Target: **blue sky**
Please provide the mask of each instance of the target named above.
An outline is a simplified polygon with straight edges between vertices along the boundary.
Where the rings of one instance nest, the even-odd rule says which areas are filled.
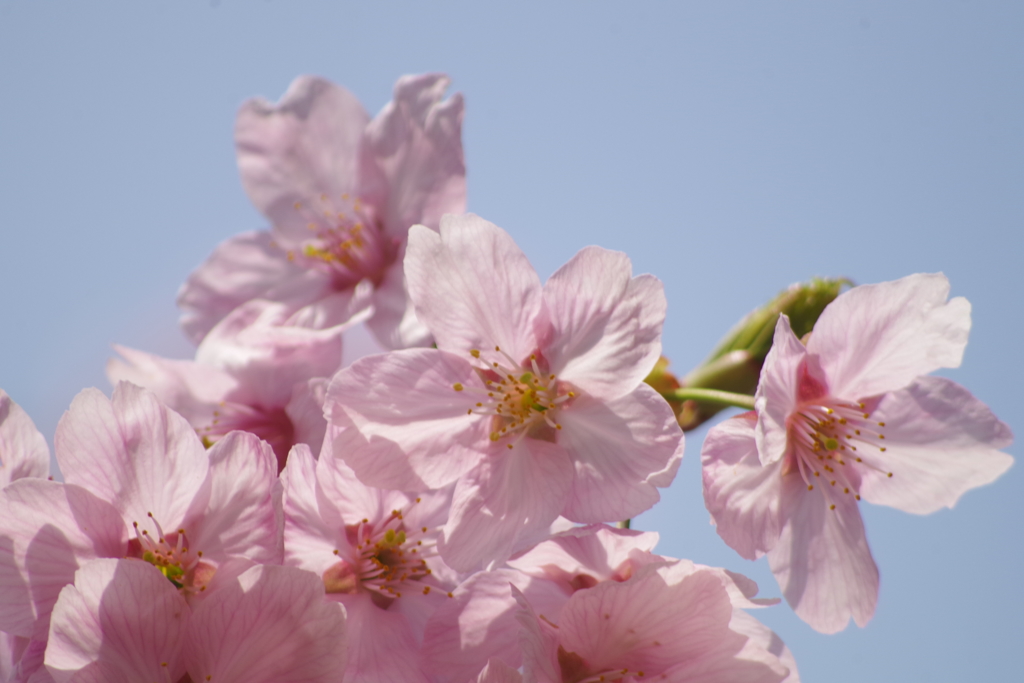
[[[74,394],[87,385],[108,388],[102,369],[113,342],[181,358],[191,351],[176,327],[175,292],[188,273],[225,237],[266,224],[241,192],[230,135],[237,106],[248,96],[279,97],[298,73],[320,74],[353,90],[373,113],[388,101],[393,81],[403,73],[446,71],[466,98],[465,139],[470,209],[509,230],[544,277],[588,243],[629,253],[637,272],[652,272],[665,282],[670,307],[663,348],[680,372],[697,363],[736,319],[792,282],[823,274],[873,283],[921,271],[943,271],[974,306],[972,339],[962,368],[945,373],[989,403],[1017,434],[1024,433],[1021,270],[1024,237],[1024,5],[1013,2],[516,2],[320,2],[0,1],[0,321],[0,386],[25,408],[49,437]],[[1023,560],[1024,476],[1017,466],[991,487],[968,493],[955,509],[923,518],[865,505],[862,509],[883,582],[878,613],[869,626],[828,637],[815,633],[782,606],[757,613],[792,647],[807,682],[1018,680],[1024,669],[1016,650],[1024,639],[1024,597],[1016,589]],[[699,431],[690,435],[683,468],[663,502],[636,523],[662,533],[661,552],[746,573],[760,582],[763,596],[779,594],[765,563],[744,561],[716,538],[700,499]]]

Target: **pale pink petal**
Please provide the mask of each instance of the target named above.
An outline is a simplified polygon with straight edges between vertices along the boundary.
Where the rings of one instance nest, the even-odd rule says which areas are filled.
[[[233,587],[223,587],[209,596],[197,606],[191,621],[186,648],[186,665],[192,680],[228,683],[335,683],[347,664],[347,634],[345,610],[339,603],[325,600],[322,580],[314,574],[290,567],[261,565],[244,572]]]
[[[862,458],[879,469],[862,468],[860,492],[865,500],[919,514],[927,514],[944,507],[952,507],[965,491],[993,482],[1013,464],[1012,456],[997,450],[1011,445],[1012,437],[1009,427],[994,416],[988,407],[963,387],[947,379],[936,377],[920,377],[905,389],[885,395],[870,418],[883,424],[885,453],[875,449],[861,448]]]
[[[49,449],[45,439],[38,431],[30,418],[4,391],[0,389],[0,488],[15,480],[27,477],[46,477],[49,470]]]
[[[490,659],[487,664],[480,672],[475,683],[522,683],[522,674],[517,670],[505,664],[499,659]]]
[[[770,567],[780,586],[787,601],[799,617],[821,633],[834,633],[845,628],[851,615],[859,626],[864,626],[874,614],[879,584],[878,571],[868,546],[857,501],[852,496],[833,489],[824,482],[810,490],[797,473],[793,472],[784,477],[781,513],[785,521],[777,545],[767,553]]]
[[[632,517],[648,509],[661,498],[657,488],[669,486],[683,456],[684,438],[671,409],[662,397],[647,385],[640,385],[631,393],[610,401],[600,401],[582,394],[567,408],[559,412],[558,419],[562,427],[558,442],[569,451],[574,461],[575,475],[571,496],[561,514],[569,519],[583,523],[620,520]]]
[[[476,397],[471,390],[482,390],[483,384],[468,362],[451,354],[431,349],[411,349],[361,359],[339,372],[331,382],[325,407],[332,425],[343,428],[333,442],[333,454],[352,468],[363,482],[376,487],[410,491],[441,487],[455,480],[473,467],[484,455],[476,446],[488,443],[488,417],[466,414]],[[466,390],[457,392],[456,385]]]
[[[442,102],[442,97],[450,82],[442,73],[400,77],[394,88],[394,97],[366,128],[367,155],[373,159],[386,183],[386,191],[361,183],[359,193],[383,208],[382,215],[387,231],[401,237],[412,224],[422,223],[436,229],[443,213],[464,213],[466,197],[465,165],[461,140],[461,130],[464,106],[461,95],[457,94]]]
[[[470,679],[491,658],[498,658],[510,666],[518,667],[522,662],[517,604],[510,589],[513,584],[548,618],[556,621],[569,594],[553,582],[532,578],[520,572],[508,569],[497,569],[492,571],[476,573],[455,589],[452,599],[442,604],[431,617],[425,630],[422,653],[426,669],[444,683],[461,683]]]
[[[374,291],[373,298],[374,315],[365,323],[380,344],[386,349],[396,349],[429,346],[433,340],[433,336],[423,323],[416,317],[414,304],[408,294],[404,270],[398,267],[388,269]],[[404,253],[404,245],[398,258],[400,263]]]
[[[833,395],[859,399],[901,388],[916,377],[944,367],[956,367],[960,364],[970,329],[970,303],[960,297],[947,301],[950,284],[943,274],[916,274],[894,281],[856,287],[842,294],[825,309],[815,326],[807,351],[820,355]]]
[[[709,571],[696,571],[671,586],[655,571],[646,571],[624,583],[607,582],[574,594],[563,609],[559,625],[561,647],[582,657],[592,672],[627,668],[633,671],[660,672],[686,661],[702,659],[710,654],[728,656],[741,648],[744,638],[727,629],[734,609],[720,577]]]
[[[593,395],[605,399],[617,398],[633,390],[651,370],[661,353],[661,332],[665,316],[666,304],[662,283],[650,275],[633,278],[630,260],[625,254],[591,246],[583,249],[552,275],[544,286],[544,297],[553,329],[551,343],[544,348],[552,373]]]
[[[773,631],[752,616],[739,609],[735,609],[729,625],[731,630],[748,637],[748,641],[738,656],[741,658],[780,665],[789,670],[787,675],[781,683],[799,683],[800,679],[795,659],[792,653],[779,636]]]
[[[558,656],[559,650],[559,636],[557,627],[545,619],[540,619],[529,601],[523,593],[513,586],[511,592],[519,607],[516,616],[521,629],[520,636],[523,664],[524,680],[533,683],[564,683]]]
[[[288,458],[288,463],[280,475],[283,491],[285,564],[307,570],[321,576],[326,569],[338,561],[333,551],[337,548],[336,538],[343,533],[344,523],[332,505],[325,505],[322,510],[318,503],[320,498],[317,485],[317,464],[307,446],[300,444],[293,448]]]
[[[243,104],[237,116],[235,134],[238,162],[243,184],[251,200],[272,222],[275,228],[300,239],[305,236],[307,222],[293,205],[324,194],[334,197],[355,191],[361,142],[369,117],[357,99],[348,90],[317,77],[299,76],[276,105],[261,99],[250,100]]]
[[[302,276],[303,270],[288,260],[286,251],[275,244],[269,231],[255,231],[236,235],[217,246],[207,260],[192,272],[178,292],[177,305],[183,310],[180,323],[187,336],[196,344],[223,318],[238,306],[251,299],[259,297],[285,281]]]
[[[807,350],[792,331],[788,317],[784,314],[779,316],[776,326],[773,344],[764,362],[755,396],[755,406],[758,418],[755,434],[760,460],[765,464],[782,460],[787,448],[787,419],[797,406],[799,398],[801,368],[806,366]]]
[[[537,348],[538,338],[534,326],[542,310],[542,294],[539,279],[523,253],[505,231],[475,215],[468,214],[463,216],[446,215],[441,222],[440,234],[422,226],[414,226],[410,231],[405,263],[405,271],[410,294],[415,304],[417,315],[434,335],[439,349],[451,351],[464,357],[473,349],[489,352],[497,346],[519,363]]]
[[[599,523],[583,527],[576,527],[562,532],[509,560],[508,565],[531,576],[556,582],[570,592],[594,582],[609,580],[623,580],[630,577],[619,570],[631,572],[635,553],[651,553],[658,541],[658,533],[614,528]]]
[[[761,464],[754,436],[756,417],[752,411],[721,422],[711,429],[706,436],[701,453],[705,504],[722,539],[743,557],[752,560],[757,559],[777,543],[781,530],[780,508],[782,491],[782,462],[778,461],[765,465]]]
[[[96,674],[103,673],[106,681],[115,682],[178,680],[185,672],[180,656],[189,619],[189,608],[172,584],[153,566],[138,560],[98,559],[85,564],[76,574],[74,584],[64,588],[54,609],[44,664],[57,683],[70,682],[83,669],[87,680],[103,680]]]
[[[313,452],[319,452],[323,444],[327,426],[323,409],[329,380],[321,377],[296,384],[293,389],[292,398],[285,407],[285,412],[294,428],[293,440],[297,444],[306,444]]]
[[[44,683],[53,681],[43,666],[46,644],[45,640],[32,640],[0,631],[0,681],[7,683]]]
[[[216,406],[238,388],[238,380],[219,368],[189,360],[169,359],[115,344],[114,349],[123,359],[113,358],[107,362],[107,377],[114,385],[122,381],[130,382],[153,392],[160,401],[195,425],[209,424]]]
[[[181,520],[206,476],[208,465],[207,454],[193,428],[180,416],[161,405],[153,394],[129,383],[118,383],[111,401],[96,389],[86,389],[76,397],[58,425],[55,438],[56,457],[68,483],[80,485],[113,504],[130,521],[144,522],[150,512],[164,524],[172,525]]]
[[[119,513],[109,504],[82,488],[34,478],[26,478],[12,483],[0,491],[0,630],[27,637],[45,639],[51,610],[62,588],[72,581],[81,562],[101,557],[123,557],[127,549],[128,531]]]
[[[182,524],[186,531],[196,530],[188,536],[191,547],[209,557],[240,556],[262,563],[281,562],[279,512],[275,499],[277,483],[277,460],[270,446],[251,433],[236,431],[230,433],[211,447],[208,452],[210,465],[207,483],[192,505]]]
[[[572,485],[572,464],[565,450],[559,445],[525,437],[504,453],[491,455],[460,480],[456,486],[450,516],[439,546],[442,557],[449,566],[462,571],[472,571],[482,564],[499,565],[518,549],[517,543],[521,537],[530,535],[552,523],[559,514]]]
[[[368,595],[358,595],[346,600],[349,621],[354,627],[349,636],[349,663],[343,679],[344,683],[428,683],[429,679],[419,667],[419,650],[417,638],[405,616],[392,610],[383,610],[374,605]]]

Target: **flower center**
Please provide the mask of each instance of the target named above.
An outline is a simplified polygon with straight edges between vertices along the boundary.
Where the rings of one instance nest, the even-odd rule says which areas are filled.
[[[298,262],[308,268],[312,268],[332,274],[337,289],[345,289],[367,277],[379,286],[387,268],[396,260],[400,242],[386,235],[380,221],[374,217],[374,212],[358,199],[344,193],[336,202],[323,193],[315,202],[296,202],[294,208],[306,222],[311,237],[301,242],[299,249],[286,252],[289,260]]]
[[[145,561],[155,566],[174,585],[188,594],[203,592],[215,572],[215,567],[202,561],[202,551],[193,552],[189,546],[186,530],[182,528],[166,534],[152,513],[146,513],[155,529],[157,534],[151,534],[148,529],[141,528],[138,522],[133,522],[136,538],[129,542],[129,552],[127,556]]]
[[[831,398],[819,398],[803,404],[790,418],[788,426],[791,448],[784,467],[784,474],[797,469],[804,480],[809,492],[819,484],[829,497],[831,491],[854,496],[858,502],[862,467],[886,474],[890,479],[893,475],[885,466],[885,423],[871,419],[871,412],[864,403],[853,403]],[[830,500],[830,509],[835,509],[835,504]]]
[[[514,436],[516,441],[526,436],[554,441],[555,433],[563,428],[557,421],[557,414],[564,404],[577,396],[566,382],[558,380],[555,374],[546,372],[541,365],[545,365],[535,352],[523,363],[518,363],[495,345],[494,350],[500,357],[489,362],[481,357],[481,352],[474,348],[469,354],[482,365],[477,371],[484,384],[484,389],[467,389],[460,383],[453,384],[454,389],[475,395],[478,400],[467,410],[467,414],[492,415],[491,441],[497,441],[508,436]],[[514,441],[507,442],[508,449],[514,448]]]
[[[394,510],[381,521],[373,522],[365,518],[356,524],[346,526],[345,533],[351,548],[349,556],[328,568],[323,575],[326,592],[349,594],[367,592],[378,607],[387,609],[394,600],[401,597],[403,591],[417,590],[426,595],[439,586],[427,561],[437,558],[436,545],[439,530],[426,527],[413,528],[405,524],[403,510]],[[335,548],[334,554],[339,557],[343,552]],[[422,501],[418,497],[414,504]]]

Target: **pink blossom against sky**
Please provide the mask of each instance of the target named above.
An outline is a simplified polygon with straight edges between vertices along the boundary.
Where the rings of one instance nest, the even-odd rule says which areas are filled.
[[[269,227],[241,189],[231,135],[239,105],[254,95],[276,101],[298,74],[317,74],[347,87],[372,115],[392,99],[394,82],[402,73],[446,72],[466,102],[464,133],[470,210],[517,231],[515,239],[544,279],[587,243],[625,252],[638,272],[652,272],[664,282],[669,305],[663,347],[680,372],[698,363],[734,320],[790,283],[814,275],[844,275],[862,283],[887,281],[915,272],[942,272],[973,305],[973,332],[961,368],[939,373],[967,387],[1018,434],[1023,433],[1019,259],[1024,250],[1022,184],[1024,85],[1017,65],[1024,63],[1024,8],[998,0],[816,4],[794,1],[641,4],[626,13],[617,2],[355,5],[325,1],[245,3],[214,0],[205,4],[0,3],[0,84],[12,103],[0,112],[1,315],[0,385],[51,441],[59,418],[84,386],[110,391],[102,370],[114,342],[179,359],[193,352],[178,330],[174,296],[183,280],[221,241],[241,232]],[[871,550],[882,571],[880,606],[869,627],[822,637],[782,608],[758,611],[793,650],[807,681],[1014,680],[1022,669],[1011,643],[1024,640],[1024,596],[1013,592],[1024,554],[1017,539],[1024,514],[1024,473],[1013,467],[998,483],[965,495],[954,510],[921,517],[877,506],[863,506]],[[743,561],[714,534],[698,490],[700,432],[694,432],[675,485],[634,526],[660,532],[659,552],[749,574],[772,596],[768,563]],[[982,566],[987,580],[965,582]]]

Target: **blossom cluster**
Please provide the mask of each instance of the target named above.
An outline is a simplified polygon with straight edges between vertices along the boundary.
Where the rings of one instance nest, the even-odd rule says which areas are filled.
[[[237,115],[236,142],[243,185],[271,228],[229,238],[186,280],[179,297],[184,330],[197,346],[194,360],[172,360],[121,346],[107,367],[114,391],[83,390],[63,416],[52,442],[62,481],[48,478],[49,448],[26,414],[0,391],[0,677],[4,681],[425,682],[799,681],[793,654],[751,613],[778,603],[740,573],[656,554],[657,534],[628,528],[630,519],[651,508],[674,479],[684,452],[681,405],[709,401],[753,408],[712,427],[701,450],[705,502],[721,537],[745,559],[765,555],[787,602],[813,628],[827,633],[867,623],[875,608],[879,581],[858,510],[862,499],[920,514],[953,505],[965,491],[993,481],[1011,465],[1009,429],[963,387],[928,373],[960,364],[970,325],[970,308],[941,275],[917,275],[834,294],[800,337],[785,313],[772,313],[774,334],[749,395],[710,382],[664,381],[661,334],[668,306],[661,281],[650,275],[634,276],[626,254],[587,246],[543,283],[507,231],[466,211],[461,96],[445,97],[448,78],[433,74],[399,79],[391,102],[372,120],[350,92],[319,78],[299,77],[277,104],[253,99]],[[342,366],[343,337],[364,323],[385,351]]]

